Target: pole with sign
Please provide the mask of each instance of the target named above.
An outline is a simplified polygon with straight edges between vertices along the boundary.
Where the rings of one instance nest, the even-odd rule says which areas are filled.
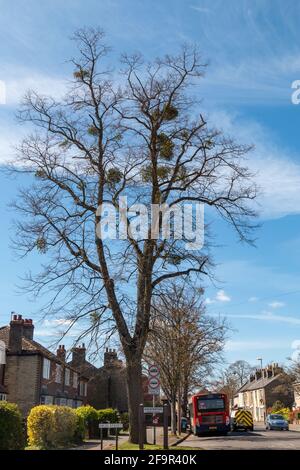
[[[160,371],[157,365],[153,364],[149,366],[148,371],[148,394],[152,394],[153,408],[155,407],[155,397],[160,394]],[[155,446],[156,442],[156,428],[157,427],[153,426],[153,443]],[[155,415],[153,412],[152,419],[153,424],[155,424]]]
[[[102,451],[103,449],[103,429],[109,429],[107,430],[114,429],[116,430],[116,437],[115,450],[118,450],[118,431],[123,428],[123,424],[121,423],[112,423],[106,422],[108,423],[99,423],[100,435],[101,441],[101,445],[100,447]]]

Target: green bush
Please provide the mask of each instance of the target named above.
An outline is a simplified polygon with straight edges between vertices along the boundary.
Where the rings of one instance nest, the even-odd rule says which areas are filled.
[[[74,441],[74,439],[77,427],[77,417],[75,412],[72,408],[65,406],[55,406],[53,411],[54,415],[55,427],[54,443],[55,447],[64,446]]]
[[[77,418],[75,410],[67,406],[45,405],[40,405],[31,409],[27,422],[29,445],[35,447],[42,449],[55,448],[64,446],[72,442],[76,439],[77,423]]]
[[[76,428],[74,437],[74,441],[75,443],[79,443],[83,441],[85,438],[87,433],[87,429],[84,418],[81,414],[75,412],[76,418]]]
[[[8,403],[4,401],[0,401],[0,450],[20,450],[24,449],[25,445],[25,441],[23,431],[22,420],[22,416],[17,405],[12,403]]]
[[[119,421],[119,414],[117,410],[110,408],[105,409],[97,410],[98,420],[101,423],[109,422],[111,423],[115,423]]]
[[[89,405],[85,406],[82,406],[76,409],[76,414],[78,419],[77,424],[77,430],[76,434],[79,439],[83,439],[85,437],[93,438],[94,437],[98,437],[98,434],[95,434],[97,426],[98,414],[96,409]]]
[[[273,408],[271,414],[279,414],[283,416],[287,421],[290,421],[290,409],[287,407],[279,409],[276,409],[276,411],[274,411]]]

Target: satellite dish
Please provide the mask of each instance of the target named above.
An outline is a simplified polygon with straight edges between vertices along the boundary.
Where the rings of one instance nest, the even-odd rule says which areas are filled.
[[[5,364],[6,362],[6,347],[4,342],[2,341],[0,341],[0,364]]]

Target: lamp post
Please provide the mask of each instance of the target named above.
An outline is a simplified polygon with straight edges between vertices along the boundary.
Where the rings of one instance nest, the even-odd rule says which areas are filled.
[[[258,357],[255,359],[260,362],[261,374],[261,379],[263,379],[263,361],[262,357]],[[264,397],[264,406],[263,415],[263,419],[265,419],[266,415],[266,411],[265,396]]]

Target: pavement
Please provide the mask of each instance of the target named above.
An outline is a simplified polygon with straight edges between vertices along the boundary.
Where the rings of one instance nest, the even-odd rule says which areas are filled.
[[[100,439],[87,439],[89,440],[85,440],[83,444],[72,448],[68,450],[97,450],[97,451],[101,450],[101,443]],[[114,450],[116,441],[114,436],[112,436],[108,439],[103,439],[103,450]],[[123,434],[125,435],[119,435],[118,440],[118,444],[125,443],[128,439],[128,434]]]
[[[181,446],[197,448],[205,450],[269,450],[273,449],[280,450],[300,450],[300,432],[294,432],[296,431],[300,431],[300,425],[290,425],[290,431],[266,431],[265,427],[263,423],[259,423],[254,426],[254,432],[248,432],[243,431],[237,432],[231,432],[226,436],[217,436],[213,435],[202,437],[197,437],[192,434],[186,439],[182,443],[178,444],[179,449]]]

